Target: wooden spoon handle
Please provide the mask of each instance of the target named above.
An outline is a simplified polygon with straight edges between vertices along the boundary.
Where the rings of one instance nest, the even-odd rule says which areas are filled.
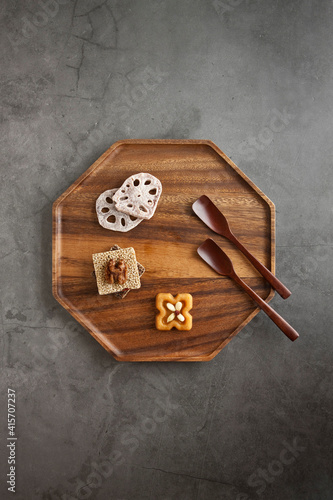
[[[295,341],[299,336],[296,330],[285,320],[267,303],[255,292],[237,275],[235,273],[230,276],[249,294],[249,295],[259,306],[270,318],[290,340]]]
[[[233,233],[231,233],[229,238],[242,252],[250,261],[253,265],[271,285],[279,294],[283,299],[287,298],[291,295],[291,291],[286,287],[283,284],[279,279],[275,276],[259,261],[255,258],[253,254],[248,251],[236,237]]]

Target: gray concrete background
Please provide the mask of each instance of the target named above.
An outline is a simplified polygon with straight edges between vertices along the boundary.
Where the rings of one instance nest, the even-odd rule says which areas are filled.
[[[7,386],[17,391],[17,499],[225,500],[331,500],[333,496],[332,471],[332,138],[332,1],[223,0],[136,0],[32,1],[2,0],[0,5],[1,39],[1,285],[2,318],[1,351],[1,499],[14,498],[6,489],[7,459],[6,402]],[[275,202],[277,210],[277,274],[294,293],[286,302],[276,296],[271,304],[300,331],[301,338],[293,344],[261,313],[212,362],[193,364],[118,364],[51,296],[51,209],[53,201],[115,141],[124,138],[177,138],[212,139]]]

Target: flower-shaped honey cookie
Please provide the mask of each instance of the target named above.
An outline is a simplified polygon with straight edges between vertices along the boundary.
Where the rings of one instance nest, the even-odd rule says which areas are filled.
[[[185,293],[179,294],[175,297],[169,293],[159,293],[156,297],[156,306],[159,311],[158,315],[156,317],[156,328],[160,330],[169,330],[174,327],[179,330],[190,330],[192,327],[192,316],[188,313],[192,308],[193,302],[192,295]]]

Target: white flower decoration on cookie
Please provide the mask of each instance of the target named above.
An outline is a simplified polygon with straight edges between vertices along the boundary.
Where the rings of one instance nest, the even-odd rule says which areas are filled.
[[[171,312],[167,319],[167,323],[169,323],[172,321],[176,318],[181,322],[185,322],[185,318],[181,312],[183,306],[182,302],[179,301],[174,305],[169,302],[166,304],[167,310],[168,308]]]

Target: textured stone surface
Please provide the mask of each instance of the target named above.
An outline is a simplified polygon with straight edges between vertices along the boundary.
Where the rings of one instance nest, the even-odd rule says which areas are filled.
[[[43,499],[154,500],[241,500],[261,498],[272,500],[330,500],[333,496],[332,473],[332,215],[332,1],[293,1],[117,0],[43,1],[2,0],[0,8],[1,72],[1,197],[0,270],[2,317],[0,342],[1,362],[1,424],[0,499],[13,498],[6,488],[6,387],[17,391],[17,500]],[[276,295],[272,304],[302,335],[293,345],[264,315],[260,314],[211,362],[194,364],[119,364],[51,297],[51,203],[117,139],[138,138],[211,138],[275,202],[277,210],[277,274],[294,293],[286,302]]]

